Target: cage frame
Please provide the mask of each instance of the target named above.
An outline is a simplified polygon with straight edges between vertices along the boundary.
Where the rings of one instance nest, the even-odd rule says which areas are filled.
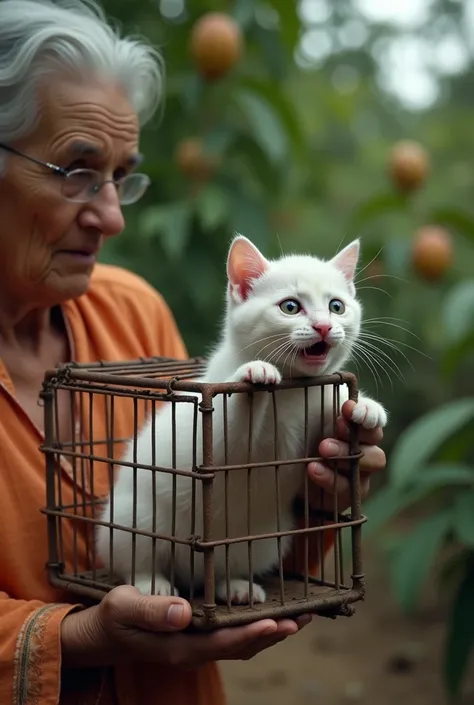
[[[46,479],[46,505],[40,511],[46,516],[49,555],[46,564],[48,579],[52,586],[71,592],[87,605],[99,603],[108,591],[100,581],[101,569],[94,570],[95,579],[91,580],[85,572],[77,577],[64,573],[65,567],[59,557],[60,520],[69,517],[58,504],[56,494],[57,456],[62,454],[61,444],[55,443],[55,422],[54,401],[56,391],[71,389],[104,393],[113,394],[116,387],[129,389],[125,396],[145,395],[150,399],[172,401],[175,393],[188,392],[202,395],[199,407],[202,423],[202,464],[197,467],[203,492],[203,536],[194,542],[194,549],[204,554],[204,600],[192,602],[191,630],[210,631],[216,628],[250,623],[265,618],[293,618],[301,614],[310,613],[332,618],[352,615],[355,611],[353,604],[365,599],[366,586],[362,563],[362,526],[368,519],[361,512],[361,495],[359,461],[362,455],[358,444],[359,425],[349,423],[349,455],[337,457],[337,461],[348,460],[349,470],[344,473],[350,484],[350,515],[338,514],[336,523],[333,512],[306,510],[308,528],[279,532],[283,535],[308,535],[314,532],[336,530],[339,538],[343,524],[351,531],[351,587],[334,587],[330,593],[317,593],[311,600],[308,595],[302,600],[289,599],[285,604],[277,605],[266,602],[257,608],[226,613],[215,599],[214,548],[233,539],[212,540],[211,519],[213,480],[217,470],[224,469],[213,464],[213,398],[220,394],[235,394],[330,385],[348,385],[348,398],[357,402],[358,396],[357,378],[352,372],[338,372],[318,377],[286,379],[275,385],[253,384],[247,382],[213,383],[191,380],[205,369],[205,359],[197,357],[181,360],[157,356],[123,361],[69,362],[46,372],[40,397],[44,408],[44,442],[39,446],[45,457]],[[167,365],[173,374],[159,378],[149,377],[144,374],[159,365],[163,374]],[[263,464],[269,467],[287,463],[310,462],[321,458],[315,456]],[[328,584],[307,574],[305,580],[315,587]],[[285,586],[294,580],[301,584],[301,575],[286,573]],[[333,524],[316,524],[317,520],[328,519],[328,514],[333,518]],[[262,539],[258,536],[238,537],[241,541]],[[236,466],[226,465],[225,470],[246,468],[245,464]],[[100,522],[80,516],[81,521]],[[262,464],[249,462],[249,467],[254,468]],[[270,538],[278,536],[278,532],[271,532]],[[119,459],[112,463],[120,466]]]

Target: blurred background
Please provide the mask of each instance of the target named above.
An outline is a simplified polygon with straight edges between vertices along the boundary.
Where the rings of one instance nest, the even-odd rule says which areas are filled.
[[[412,705],[474,702],[474,387],[474,1],[466,0],[227,0],[104,0],[105,10],[129,32],[147,35],[161,50],[167,70],[161,116],[143,130],[144,169],[154,181],[144,200],[127,210],[127,232],[108,243],[102,259],[140,273],[164,295],[176,318],[191,355],[204,355],[215,339],[223,314],[226,252],[234,230],[247,235],[269,258],[283,252],[308,252],[328,258],[355,237],[361,237],[362,256],[357,285],[365,308],[364,349],[352,363],[364,389],[384,402],[392,415],[384,442],[389,470],[377,479],[365,507],[367,598],[351,620],[317,620],[299,635],[248,663],[224,665],[230,705],[364,702],[368,705],[394,705],[404,698]]]

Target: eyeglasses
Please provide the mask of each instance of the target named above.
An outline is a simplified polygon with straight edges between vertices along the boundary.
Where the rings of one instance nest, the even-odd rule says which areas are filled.
[[[130,173],[119,179],[103,179],[102,175],[98,170],[82,168],[70,171],[48,162],[44,162],[21,152],[0,142],[0,148],[17,156],[22,157],[32,162],[49,169],[64,179],[61,191],[63,196],[70,201],[80,203],[85,203],[94,199],[98,194],[101,188],[107,183],[113,183],[116,187],[120,205],[127,205],[137,202],[144,194],[151,182],[148,175],[140,173]]]

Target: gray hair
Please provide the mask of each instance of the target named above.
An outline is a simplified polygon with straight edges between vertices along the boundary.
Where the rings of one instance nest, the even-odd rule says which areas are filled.
[[[163,87],[163,64],[160,54],[145,39],[134,37],[121,38],[118,28],[107,21],[104,12],[94,0],[0,0],[0,142],[9,143],[26,135],[33,130],[37,121],[36,93],[38,86],[51,72],[68,70],[78,74],[88,72],[116,80],[124,89],[142,125],[152,117],[161,102]],[[0,172],[2,166],[0,153]]]

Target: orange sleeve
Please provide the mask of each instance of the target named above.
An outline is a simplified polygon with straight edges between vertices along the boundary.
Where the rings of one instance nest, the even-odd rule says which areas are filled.
[[[29,601],[12,599],[4,592],[0,592],[0,702],[16,705],[32,705],[37,702],[43,705],[58,705],[61,691],[61,653],[60,630],[62,620],[71,611],[77,609],[80,605],[46,604],[36,600]]]
[[[174,317],[169,307],[161,295],[157,292],[156,297],[156,303],[157,311],[156,320],[160,322],[157,327],[158,337],[158,347],[159,351],[156,355],[180,359],[185,359],[189,357],[186,347],[179,331]]]

